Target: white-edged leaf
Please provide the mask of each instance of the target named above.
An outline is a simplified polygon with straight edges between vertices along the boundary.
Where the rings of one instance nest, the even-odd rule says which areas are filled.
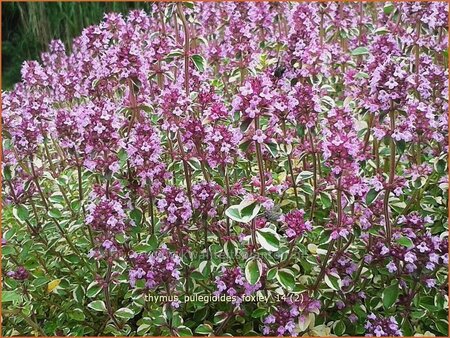
[[[129,319],[133,318],[135,314],[134,313],[131,309],[124,307],[125,308],[121,308],[116,311],[115,314],[117,317],[128,320]]]
[[[260,279],[262,271],[262,266],[261,262],[257,259],[252,259],[247,262],[245,269],[245,276],[247,280],[251,285],[255,285]]]
[[[329,273],[331,274],[326,274],[324,278],[326,284],[332,289],[338,291],[342,288],[342,283],[341,279],[338,275],[334,273]]]
[[[369,51],[367,47],[358,47],[354,49],[351,53],[351,55],[355,56],[364,55],[368,55],[369,53]]]
[[[102,286],[101,285],[96,282],[98,281],[95,281],[91,282],[87,289],[86,293],[87,297],[93,298],[94,297],[102,290]]]
[[[88,307],[96,311],[102,312],[106,312],[106,306],[104,302],[105,301],[100,300],[96,300],[88,304]]]
[[[279,235],[273,230],[269,228],[264,228],[263,229],[259,229],[256,233],[257,239],[259,243],[265,250],[269,251],[274,252],[278,251],[279,247]]]
[[[233,205],[228,208],[225,212],[226,216],[233,220],[237,222],[243,223],[247,223],[254,219],[257,215],[261,207],[261,205],[255,201],[249,200],[244,200],[238,205]]]
[[[277,276],[276,274],[277,279],[282,286],[286,289],[291,290],[294,288],[295,284],[295,276],[293,272],[291,270],[287,269],[281,269],[277,271]]]

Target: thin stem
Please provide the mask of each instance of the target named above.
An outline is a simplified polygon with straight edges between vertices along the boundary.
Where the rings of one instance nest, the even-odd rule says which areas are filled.
[[[389,177],[388,184],[386,188],[384,199],[384,210],[385,222],[386,240],[389,247],[391,243],[392,228],[391,230],[389,207],[389,198],[395,176],[395,160],[396,154],[395,143],[391,133],[391,136],[389,145],[390,149],[389,172]],[[390,127],[392,134],[395,128],[395,112],[392,106],[389,114],[390,118]]]
[[[421,25],[420,20],[417,20],[416,27],[416,37],[415,56],[415,61],[416,81],[416,88],[420,87],[419,86],[419,80],[420,76],[419,76],[420,56],[420,47],[419,43],[421,30]],[[419,95],[419,93],[417,90],[417,94]]]
[[[320,271],[313,288],[316,291],[322,279],[325,275],[326,271],[327,263],[330,257],[333,247],[334,247],[335,239],[332,239],[329,244],[326,255],[324,260]],[[343,212],[342,207],[342,193],[341,182],[341,178],[340,176],[337,180],[337,209],[338,213],[337,226],[340,227],[342,223]]]
[[[298,209],[299,207],[298,195],[297,191],[296,180],[294,175],[292,161],[291,155],[290,152],[287,156],[288,160],[289,173],[290,173],[292,183],[295,197],[296,205]],[[282,126],[284,138],[285,140],[287,139],[286,128],[286,123],[284,119],[282,119]],[[285,142],[286,147],[287,149],[287,142]]]
[[[35,330],[38,331],[41,336],[46,336],[46,334],[44,331],[37,322],[33,320],[30,316],[25,315],[22,311],[19,311],[19,314],[27,323],[29,325]]]
[[[204,230],[204,242],[205,250],[207,258],[207,262],[208,261],[210,260],[210,256],[208,240],[208,234],[207,219],[207,215],[203,215],[202,219]]]
[[[149,210],[151,221],[151,235],[155,234],[154,233],[155,222],[154,218],[153,205],[153,197],[151,189],[151,188],[150,184],[148,189],[149,199]]]
[[[313,138],[312,133],[310,129],[308,129],[308,133],[311,145],[312,150],[313,164],[313,189],[314,187],[313,198],[311,207],[311,211],[310,218],[312,221],[314,213],[316,204],[317,196],[317,164],[318,166],[317,160],[316,151]],[[320,168],[320,164],[319,162],[319,166]]]
[[[189,82],[189,68],[190,46],[190,33],[189,26],[184,15],[182,8],[182,3],[177,3],[177,12],[182,22],[183,27],[184,31],[184,76],[186,96],[189,97],[190,93]],[[188,197],[192,205],[191,186],[191,182],[189,166],[186,160],[185,153],[182,140],[179,132],[177,132],[177,139],[181,154],[183,162],[183,166],[186,179]]]
[[[256,251],[257,242],[256,239],[256,219],[253,219],[251,222],[251,236],[252,240],[253,250]]]
[[[262,156],[261,146],[259,142],[255,140],[255,142],[256,152],[258,165],[260,178],[260,195],[263,196],[265,195],[265,181],[264,164]],[[259,116],[255,117],[255,130],[259,130],[260,126],[259,125]]]
[[[187,190],[187,194],[191,204],[192,204],[191,182],[190,169],[186,159],[186,155],[184,149],[180,133],[178,131],[177,134],[177,140],[181,154],[182,157],[183,167],[184,172],[186,181]]]
[[[228,323],[232,317],[232,313],[228,313],[226,318],[223,322],[214,333],[215,336],[219,336],[220,334]]]
[[[33,158],[34,157],[30,156],[30,164],[32,172],[33,179],[40,195],[44,206],[47,211],[48,211],[49,207],[47,201],[47,200],[41,188],[38,178],[36,174],[35,168],[33,162]]]
[[[122,327],[115,317],[114,314],[111,304],[110,294],[109,289],[109,285],[111,280],[112,270],[112,261],[108,261],[108,267],[106,277],[105,279],[106,287],[104,287],[105,304],[107,309],[108,314],[118,329],[121,329]]]
[[[229,178],[227,169],[225,165],[224,164],[223,168],[225,179],[226,192],[227,202],[225,209],[227,209],[230,205],[230,193]],[[226,217],[227,227],[227,236],[230,236],[230,221],[229,217]]]
[[[184,15],[182,8],[182,3],[178,2],[180,3],[177,3],[177,9],[178,15],[181,19],[184,31],[184,59],[185,81],[185,87],[187,96],[189,96],[189,68],[190,46],[190,33],[189,26]]]
[[[290,260],[292,256],[293,250],[295,246],[295,240],[292,240],[289,244],[289,249],[288,254],[285,260],[279,263],[279,264],[276,266],[280,268],[288,265]]]
[[[367,131],[364,137],[364,142],[363,153],[366,151],[370,138],[371,129],[373,124],[374,119],[374,115],[372,114],[369,115],[368,127]]]
[[[321,269],[313,287],[313,290],[317,290],[318,287],[321,281],[325,275],[326,271],[327,263],[330,257],[334,244],[335,240],[334,239],[330,241],[324,260],[322,263]]]

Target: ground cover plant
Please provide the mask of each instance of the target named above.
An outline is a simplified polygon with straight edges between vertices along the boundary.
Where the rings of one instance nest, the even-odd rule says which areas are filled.
[[[109,12],[100,24],[86,28],[67,50],[63,43],[54,40],[39,61],[24,62],[21,82],[2,94],[2,200],[2,335],[16,335],[135,335],[160,336],[215,335],[400,336],[448,334],[448,236],[447,232],[448,70],[447,3],[225,3],[153,3],[148,11],[132,11],[126,16]]]

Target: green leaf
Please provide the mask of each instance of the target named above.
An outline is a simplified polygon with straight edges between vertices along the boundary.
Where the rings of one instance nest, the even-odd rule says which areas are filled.
[[[399,154],[403,154],[406,148],[406,142],[404,140],[400,140],[395,142],[397,147],[398,151]]]
[[[251,260],[247,262],[245,269],[245,276],[247,280],[251,285],[255,285],[260,279],[262,271],[262,265],[259,260],[255,259],[251,259]]]
[[[115,312],[115,314],[116,316],[123,319],[127,320],[132,318],[136,315],[134,313],[131,309],[124,307],[119,309]]]
[[[205,276],[206,276],[210,275],[211,271],[211,262],[209,261],[203,261],[199,264],[198,269],[198,271],[204,275]]]
[[[304,184],[302,184],[300,188],[301,191],[303,192],[307,195],[308,195],[312,196],[314,192],[312,185],[308,183]]]
[[[369,55],[369,51],[367,47],[356,47],[351,53],[352,56]]]
[[[252,318],[261,318],[261,317],[266,315],[267,314],[267,310],[263,308],[257,308],[259,309],[255,309],[252,313],[252,315],[251,313]]]
[[[384,289],[382,297],[383,301],[383,305],[385,309],[389,309],[396,301],[398,297],[399,293],[399,287],[398,283],[396,283]]]
[[[233,220],[238,221],[236,222],[241,222],[241,217],[240,210],[238,205],[234,205],[227,208],[227,210],[225,212],[226,216]]]
[[[80,321],[81,322],[85,320],[85,316],[82,309],[78,308],[76,308],[69,312],[69,317],[74,320],[76,321]]]
[[[267,272],[267,279],[270,280],[274,279],[276,275],[277,270],[275,266],[274,268],[269,269]]]
[[[49,283],[49,278],[47,277],[37,277],[32,283],[32,284],[35,288],[39,288]],[[3,251],[2,249],[2,253],[3,255]]]
[[[367,206],[371,205],[376,198],[377,198],[380,193],[380,191],[376,191],[375,189],[370,189],[366,196],[366,204]]]
[[[229,207],[225,212],[226,216],[233,220],[237,222],[244,223],[248,223],[256,217],[261,207],[256,201],[248,201],[244,200],[238,205],[234,205]]]
[[[214,316],[213,321],[214,325],[218,325],[225,321],[227,318],[227,313],[226,313],[222,311],[218,311]]]
[[[102,286],[100,285],[95,281],[93,281],[88,287],[86,293],[87,297],[93,298],[94,297],[102,290]]]
[[[148,241],[148,245],[149,245],[151,250],[153,251],[154,250],[158,247],[158,240],[156,236],[156,235],[153,234],[149,239]]]
[[[404,335],[405,336],[409,337],[414,335],[414,329],[411,324],[409,319],[408,318],[404,318],[402,325],[402,332]]]
[[[17,291],[2,291],[1,298],[2,303],[13,302],[17,301],[21,299],[21,295],[17,293],[15,292]]]
[[[294,274],[291,270],[287,269],[281,269],[277,271],[277,276],[276,274],[277,279],[282,286],[286,289],[291,290],[294,288],[295,284],[295,278]]]
[[[260,244],[265,250],[269,251],[274,252],[278,251],[279,247],[279,235],[273,230],[269,228],[264,228],[263,229],[259,229],[256,233],[257,239]]]
[[[207,324],[201,324],[195,329],[195,333],[203,335],[207,335],[213,332],[211,325]]]
[[[360,72],[356,74],[355,77],[355,78],[359,79],[366,78],[366,79],[370,77],[369,76],[367,73],[363,72]]]
[[[440,160],[437,161],[434,166],[435,166],[436,173],[437,172],[442,175],[446,173],[446,170],[447,164],[445,160],[440,159]]]
[[[340,320],[336,322],[334,328],[334,332],[337,336],[341,336],[345,333],[346,327],[344,321]]]
[[[439,310],[439,308],[435,303],[434,297],[429,296],[425,296],[420,298],[420,302],[419,305],[424,308],[431,312],[434,312]]]
[[[390,3],[388,4],[386,4],[383,9],[384,13],[387,15],[391,14],[395,9],[394,5]]]
[[[396,240],[397,243],[408,248],[412,248],[414,245],[411,239],[407,237],[402,236]]]
[[[246,118],[248,119],[243,120],[240,125],[240,129],[242,133],[245,133],[249,127],[250,125],[253,121],[254,120],[250,118]]]
[[[74,300],[78,302],[79,303],[83,303],[84,293],[85,295],[83,287],[81,285],[77,285],[79,286],[76,286],[72,293],[73,295]]]
[[[137,209],[133,209],[130,214],[130,218],[134,221],[137,226],[139,226],[141,224],[143,215],[141,210]]]
[[[307,171],[303,171],[297,176],[296,181],[296,183],[298,183],[302,181],[307,180],[313,177],[313,172]]]
[[[382,35],[390,32],[388,28],[384,27],[379,27],[381,28],[377,28],[374,32],[374,34]]]
[[[224,249],[225,254],[230,258],[234,258],[236,255],[237,248],[237,244],[235,241],[231,240],[225,242]]]
[[[191,169],[197,170],[201,170],[201,164],[200,160],[194,157],[193,157],[188,160],[188,164],[193,168]]]
[[[11,180],[12,176],[11,170],[11,166],[10,165],[6,165],[4,168],[3,173],[5,180]]]
[[[48,211],[48,215],[49,217],[58,219],[62,217],[62,215],[61,211],[55,208],[53,208]]]
[[[172,51],[166,56],[167,59],[171,59],[179,57],[183,55],[184,53],[185,52],[181,49],[176,49]]]
[[[255,218],[259,211],[261,207],[256,201],[253,201],[252,203],[248,205],[242,204],[243,208],[241,209],[240,213],[243,218],[244,219],[248,221],[246,223],[251,221],[254,217]]]
[[[320,200],[323,208],[326,209],[332,206],[332,200],[330,194],[326,192],[321,192],[320,195]]]
[[[448,336],[448,333],[449,325],[447,320],[440,320],[435,323],[436,328],[439,332],[443,334],[443,336]]]
[[[62,194],[58,194],[57,193],[53,194],[53,195],[49,197],[49,199],[52,203],[59,204],[63,203],[64,199]]]
[[[101,300],[97,300],[88,304],[88,307],[96,311],[102,312],[106,312],[106,307],[105,303]]]
[[[203,280],[207,278],[207,277],[203,275],[203,274],[198,271],[194,271],[190,274],[190,278],[194,279],[195,280]]]
[[[273,142],[268,142],[270,143],[264,143],[265,148],[266,147],[273,157],[276,157],[278,154],[278,146],[277,144]]]
[[[342,283],[340,278],[337,274],[333,273],[329,273],[331,274],[326,274],[324,278],[326,284],[332,289],[336,291],[337,291],[341,290],[342,286]]]
[[[23,222],[27,220],[29,218],[29,214],[28,209],[23,205],[22,204],[15,206],[13,209],[13,214],[16,219]]]
[[[141,336],[145,336],[146,334],[152,326],[150,324],[144,323],[145,324],[141,324],[137,329],[137,334]]]
[[[148,243],[143,243],[139,244],[134,247],[134,251],[138,253],[144,253],[151,252],[153,251],[152,246]]]
[[[201,55],[195,54],[191,56],[191,58],[195,65],[197,69],[201,72],[203,73],[206,62],[204,58]]]
[[[180,326],[176,329],[180,337],[181,336],[193,336],[192,330],[189,328],[185,326]]]

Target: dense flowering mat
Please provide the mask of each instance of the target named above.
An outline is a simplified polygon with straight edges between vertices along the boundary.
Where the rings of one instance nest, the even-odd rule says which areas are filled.
[[[22,82],[2,95],[3,141],[3,294],[3,335],[322,335],[448,335],[447,266],[448,262],[447,207],[448,96],[447,3],[392,3],[203,3],[153,4],[150,13],[131,11],[127,17],[109,13],[99,25],[86,28],[67,50],[61,42],[54,40],[38,62],[29,60],[22,67]]]

